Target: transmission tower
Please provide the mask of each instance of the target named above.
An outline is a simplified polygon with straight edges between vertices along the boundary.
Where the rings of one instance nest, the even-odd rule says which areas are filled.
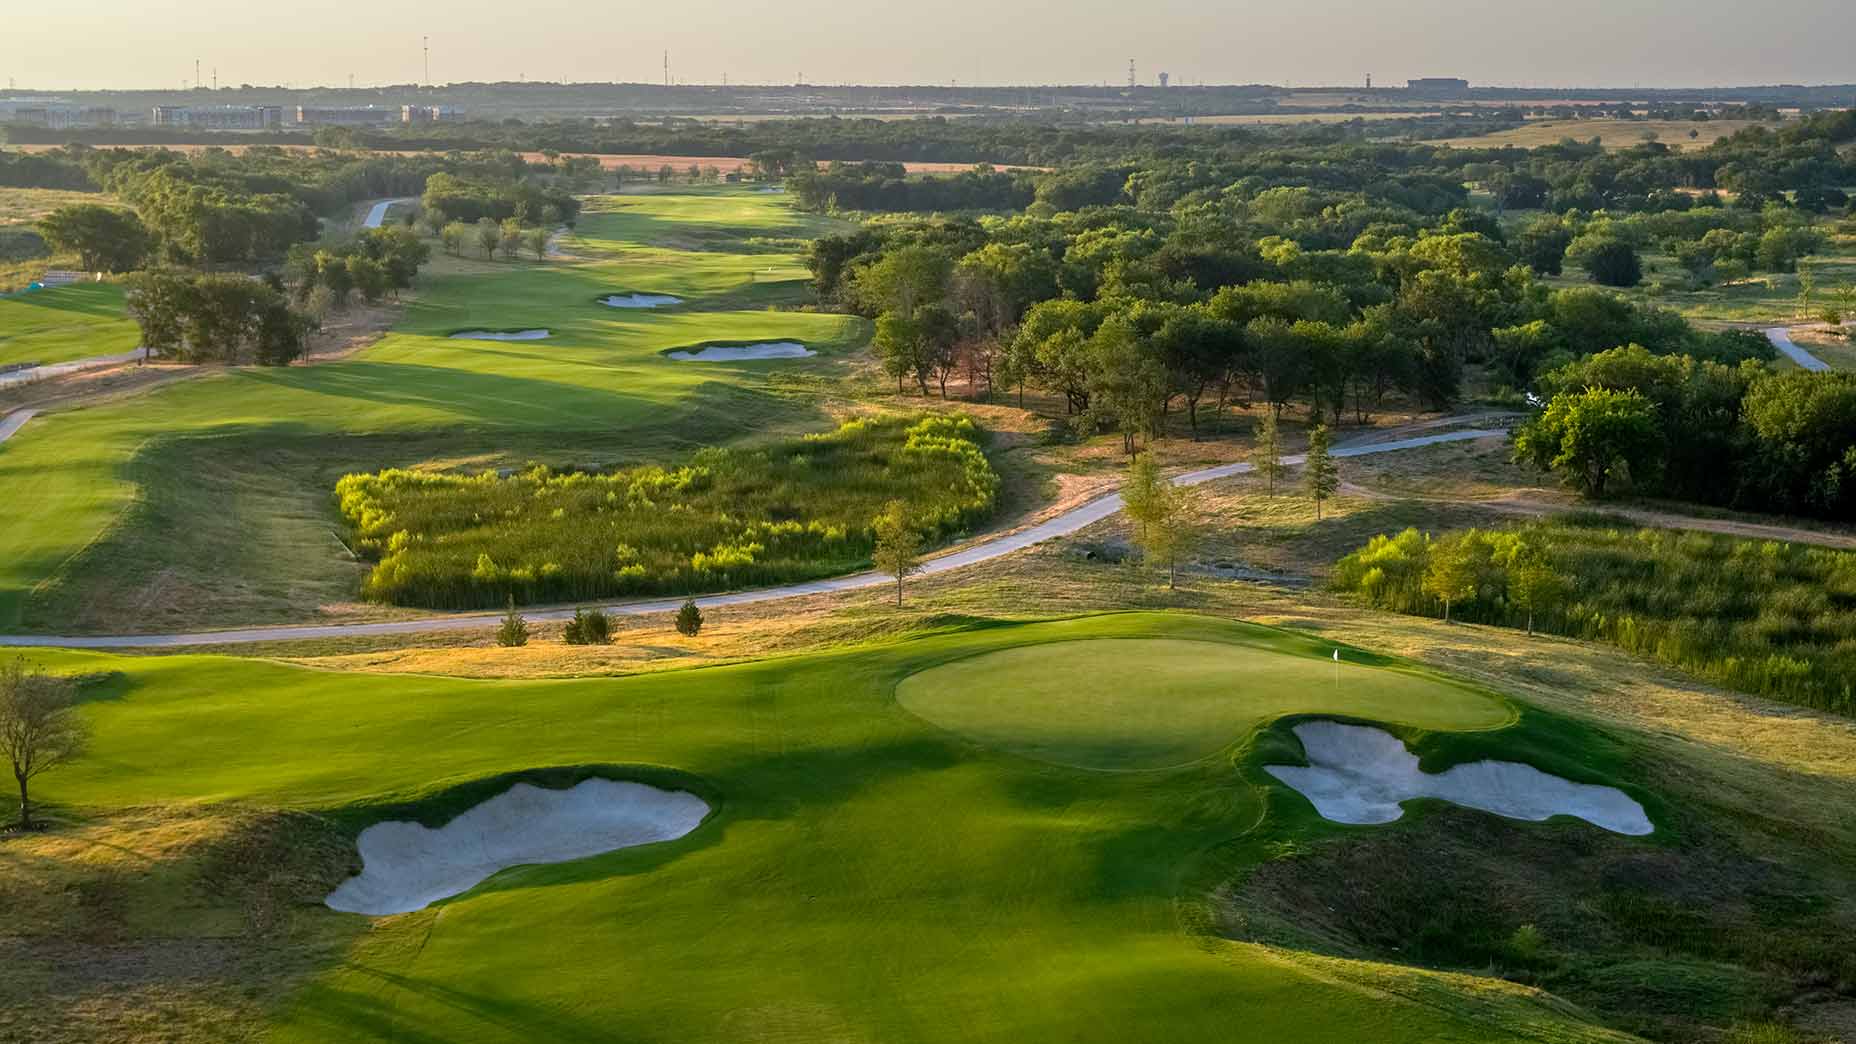
[[[1133,88],[1137,85],[1135,59],[1130,57],[1128,67],[1128,77],[1127,81],[1128,87]]]

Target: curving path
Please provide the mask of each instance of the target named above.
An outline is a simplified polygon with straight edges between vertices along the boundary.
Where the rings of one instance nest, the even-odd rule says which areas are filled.
[[[361,228],[372,229],[381,227],[390,208],[396,204],[416,202],[415,198],[408,197],[383,200],[374,204],[362,222]]]
[[[0,646],[90,648],[180,647],[292,640],[410,634],[492,627],[501,621],[502,613],[438,615],[383,623],[320,625],[285,625],[194,633],[100,636],[0,635]],[[1033,526],[985,539],[923,563],[922,574],[935,575],[990,561],[1059,536],[1071,534],[1117,513],[1122,505],[1120,494],[1111,492]],[[706,608],[751,604],[807,595],[861,590],[895,582],[891,576],[873,571],[826,579],[745,591],[696,597],[697,605]],[[1478,428],[1334,449],[1337,458],[1368,455],[1507,434],[1504,430]],[[1254,471],[1253,465],[1240,461],[1176,475],[1174,485],[1191,486]],[[673,612],[684,603],[683,597],[605,604],[607,611],[632,616]],[[530,622],[562,621],[573,617],[573,608],[525,613]],[[1284,456],[1287,465],[1303,463],[1303,455]]]
[[[25,408],[13,411],[0,417],[0,443],[4,443],[38,413],[36,409]]]
[[[10,371],[0,375],[0,389],[33,383],[86,370],[108,367],[136,361],[142,357],[142,348],[137,348],[130,351],[111,355],[86,358]]]
[[[1793,342],[1789,335],[1789,330],[1784,327],[1772,327],[1764,331],[1769,342],[1779,351],[1804,370],[1816,372],[1830,371],[1830,366]]]

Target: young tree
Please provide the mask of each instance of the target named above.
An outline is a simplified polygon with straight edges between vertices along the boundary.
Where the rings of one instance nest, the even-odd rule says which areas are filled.
[[[480,218],[475,227],[476,239],[479,247],[483,252],[486,260],[491,259],[495,250],[501,241],[502,235],[501,229],[497,222],[489,217]]]
[[[523,244],[523,228],[520,222],[514,218],[510,218],[503,221],[499,228],[499,245],[506,260],[514,260]]]
[[[675,626],[678,633],[686,637],[694,637],[698,635],[704,623],[703,613],[693,598],[687,600],[679,610],[676,617]]]
[[[22,656],[0,666],[0,749],[8,758],[19,792],[21,828],[32,827],[29,786],[31,779],[78,756],[85,750],[89,736],[88,724],[77,714],[74,706],[75,686],[68,680],[27,668]]]
[[[1564,599],[1567,587],[1566,581],[1539,552],[1524,548],[1515,555],[1508,568],[1508,596],[1511,603],[1526,612],[1526,631],[1529,636],[1534,635],[1535,614],[1550,611]]]
[[[537,227],[528,231],[526,235],[526,245],[535,255],[537,261],[546,260],[550,235],[546,228]]]
[[[603,610],[596,608],[576,608],[574,616],[564,628],[563,639],[566,644],[577,645],[605,645],[611,643],[611,619]]]
[[[1337,464],[1331,454],[1329,433],[1325,425],[1317,425],[1309,432],[1309,443],[1304,466],[1304,485],[1308,495],[1315,500],[1317,522],[1321,519],[1322,503],[1338,491],[1340,483]]]
[[[1431,549],[1430,560],[1423,577],[1422,586],[1424,592],[1438,598],[1444,605],[1444,622],[1450,622],[1453,603],[1473,598],[1478,590],[1481,570],[1477,542],[1470,539],[1471,533],[1437,542]]]
[[[529,639],[529,627],[524,617],[518,613],[513,595],[508,600],[506,613],[499,626],[496,637],[499,646],[508,647],[516,647],[525,646]]]
[[[896,585],[896,603],[899,608],[903,603],[903,586],[905,578],[921,570],[920,558],[923,548],[923,540],[905,502],[898,499],[887,502],[882,512],[873,519],[872,525],[875,541],[872,556],[875,567],[882,573],[894,577]]]
[[[1256,468],[1266,479],[1267,495],[1273,497],[1275,483],[1285,470],[1281,460],[1281,443],[1276,411],[1269,406],[1265,406],[1263,415],[1256,429]]]
[[[1199,502],[1196,488],[1175,486],[1162,476],[1153,453],[1138,454],[1131,465],[1128,478],[1121,489],[1124,507],[1134,525],[1135,540],[1148,563],[1165,563],[1168,573],[1169,589],[1176,587],[1177,563],[1194,538]]]

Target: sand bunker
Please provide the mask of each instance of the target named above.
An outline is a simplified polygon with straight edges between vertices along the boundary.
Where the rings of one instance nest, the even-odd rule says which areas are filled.
[[[499,341],[522,341],[546,339],[552,335],[548,329],[530,329],[517,331],[491,331],[481,330],[463,331],[451,334],[450,337],[456,339],[469,339]]]
[[[1646,836],[1654,829],[1641,805],[1617,788],[1575,783],[1520,763],[1484,760],[1462,764],[1432,775],[1421,771],[1418,757],[1410,753],[1396,736],[1376,728],[1328,722],[1308,722],[1294,727],[1310,762],[1308,766],[1267,765],[1264,770],[1308,798],[1323,818],[1348,824],[1375,824],[1396,821],[1402,814],[1401,801],[1427,796],[1516,819],[1542,821],[1557,815],[1572,815],[1615,833]]]
[[[696,351],[681,350],[668,353],[669,358],[681,361],[694,361],[715,362],[806,357],[816,355],[814,351],[797,342],[767,342],[754,344],[723,346],[708,346]]]
[[[698,827],[710,810],[704,801],[688,792],[660,790],[645,784],[593,778],[566,790],[550,790],[523,783],[466,811],[437,830],[407,821],[380,822],[362,831],[356,843],[365,869],[332,892],[324,902],[334,910],[380,916],[409,912],[469,890],[501,870],[514,866],[566,862],[624,848],[683,837]]]
[[[675,296],[658,294],[631,293],[610,295],[601,299],[601,303],[613,308],[646,309],[681,304],[683,299]]]

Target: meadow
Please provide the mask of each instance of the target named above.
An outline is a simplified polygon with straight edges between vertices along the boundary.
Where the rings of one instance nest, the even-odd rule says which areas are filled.
[[[342,544],[331,490],[341,475],[393,467],[622,466],[677,460],[699,448],[829,429],[829,386],[847,350],[862,344],[866,326],[855,318],[770,308],[804,301],[806,272],[790,255],[741,252],[713,237],[700,252],[665,247],[663,209],[696,216],[711,206],[731,235],[789,239],[838,225],[796,213],[776,195],[699,190],[596,202],[565,247],[582,260],[536,264],[437,257],[392,333],[357,355],[315,365],[215,372],[104,406],[42,415],[0,448],[0,630],[142,629],[367,613],[357,602],[363,568]],[[816,358],[725,365],[677,363],[661,353],[707,341],[799,340],[819,351]],[[608,293],[634,290],[673,293],[687,305],[660,311],[610,309],[596,302]],[[450,339],[459,329],[551,329],[546,341],[499,343]]]
[[[1762,125],[1758,121],[1722,119],[1703,121],[1641,119],[1637,120],[1543,118],[1530,120],[1522,126],[1477,136],[1436,140],[1428,143],[1463,148],[1531,148],[1555,144],[1568,138],[1581,142],[1597,139],[1608,149],[1631,148],[1651,139],[1679,151],[1702,148],[1748,127]]]
[[[713,669],[614,679],[513,682],[349,675],[244,659],[47,653],[50,666],[99,678],[87,710],[98,731],[94,755],[47,781],[43,795],[67,816],[127,806],[260,807],[350,833],[381,817],[439,820],[515,778],[566,779],[592,772],[691,786],[719,811],[684,840],[563,864],[515,869],[437,908],[372,923],[312,905],[348,869],[322,845],[213,844],[279,861],[270,879],[287,883],[269,922],[254,926],[202,866],[164,869],[162,903],[138,902],[144,870],[115,881],[113,892],[143,911],[118,941],[155,961],[210,944],[228,957],[184,984],[105,971],[64,985],[89,1003],[32,1012],[51,1040],[73,1035],[57,1018],[130,1019],[121,1009],[157,996],[210,1033],[217,1018],[259,1018],[266,1040],[630,1040],[853,1039],[931,1041],[1079,1040],[1180,1039],[1487,1041],[1622,1039],[1521,987],[1372,965],[1390,983],[1363,989],[1357,960],[1326,971],[1220,931],[1212,890],[1246,867],[1337,832],[1256,769],[1297,752],[1259,729],[1284,714],[1363,715],[1389,724],[1431,759],[1452,762],[1498,750],[1580,779],[1630,784],[1627,749],[1585,727],[1518,710],[1500,697],[1355,649],[1337,679],[1330,642],[1247,625],[1168,614],[1123,614],[1035,624],[954,626],[908,640]],[[1044,686],[1015,704],[1017,734],[1059,751],[1060,759],[1029,759],[997,747],[961,707],[963,679],[918,671],[1050,644],[1088,658],[1101,646],[1131,671],[1190,647],[1197,670],[1238,697],[1148,716],[1129,741],[1180,750],[1161,771],[1079,769],[1097,742],[1072,730],[1073,695],[1157,700],[1165,677],[1113,693],[1126,679],[1077,677],[1067,693]],[[0,850],[0,888],[39,872],[32,841]],[[10,988],[41,980],[54,957],[29,948],[4,971]],[[1049,676],[1046,663],[988,672],[1000,692]],[[249,992],[224,998],[209,991],[229,979]],[[1568,822],[1534,830],[1577,834],[1593,828]],[[35,926],[59,923],[56,909],[34,910]],[[893,693],[914,675],[928,691]]]
[[[1534,627],[1548,632],[1608,642],[1730,688],[1844,715],[1856,714],[1856,553],[1699,533],[1640,528],[1600,514],[1582,514],[1508,531],[1540,554],[1566,590],[1534,615]],[[1380,536],[1335,565],[1333,585],[1383,609],[1442,616],[1443,603],[1426,590],[1423,579],[1438,544],[1414,528],[1394,537]],[[1517,627],[1527,624],[1526,607],[1517,604],[1513,575],[1499,560],[1479,565],[1475,594],[1451,606],[1452,618]]]
[[[903,500],[923,537],[932,541],[966,531],[991,514],[999,482],[980,447],[980,432],[966,417],[884,418],[848,421],[831,432],[743,449],[710,448],[672,469],[655,465],[608,473],[554,472],[543,466],[515,476],[442,474],[403,470],[345,476],[335,487],[343,515],[356,533],[355,546],[379,558],[362,590],[368,598],[404,605],[451,609],[648,594],[705,592],[831,576],[867,565],[873,543],[870,522],[890,500]]]

